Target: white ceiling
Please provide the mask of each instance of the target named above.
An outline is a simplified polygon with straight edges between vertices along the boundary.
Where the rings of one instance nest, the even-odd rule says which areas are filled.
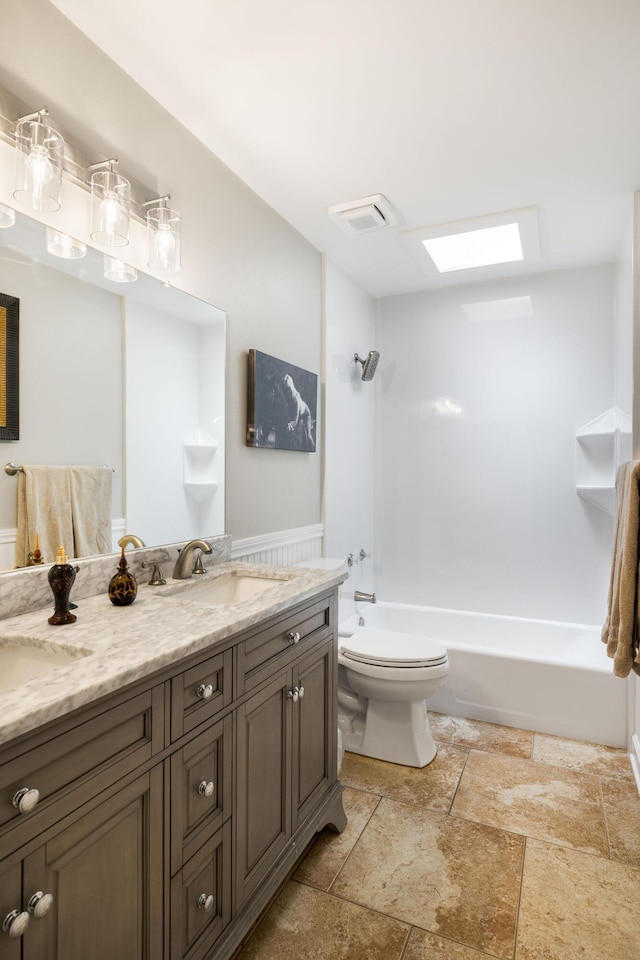
[[[531,269],[552,269],[616,259],[634,191],[640,187],[640,2],[634,0],[397,0],[166,0],[51,0],[72,21],[315,246],[326,254],[373,296],[386,296],[460,281],[457,274],[435,279],[423,272],[399,234],[405,231],[530,206],[538,207],[542,260]],[[343,234],[326,213],[331,205],[376,193],[386,195],[399,216],[399,225],[352,237]],[[179,187],[172,193],[178,210]]]

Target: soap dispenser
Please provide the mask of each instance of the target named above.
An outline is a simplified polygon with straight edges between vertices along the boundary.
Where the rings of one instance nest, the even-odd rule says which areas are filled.
[[[117,606],[127,606],[134,602],[137,594],[137,583],[134,577],[128,570],[128,566],[125,556],[125,545],[123,545],[121,557],[118,570],[111,579],[108,588],[108,595],[111,602]]]
[[[49,624],[60,625],[74,623],[77,619],[76,615],[71,613],[69,607],[69,595],[76,576],[76,572],[73,566],[68,563],[68,558],[62,545],[60,545],[58,551],[56,562],[51,567],[48,574],[48,580],[54,595],[54,613],[48,619]]]

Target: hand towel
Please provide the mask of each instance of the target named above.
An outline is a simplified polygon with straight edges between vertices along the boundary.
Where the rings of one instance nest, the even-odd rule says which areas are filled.
[[[112,552],[111,508],[113,471],[111,467],[71,466],[68,468],[70,477],[70,491],[75,557],[91,556]]]
[[[69,471],[65,466],[36,466],[24,467],[18,478],[16,565],[20,567],[27,565],[27,556],[34,548],[36,532],[39,537],[39,547],[45,564],[55,561],[61,543],[70,556],[73,549],[73,524],[72,520]]]
[[[640,652],[638,648],[638,579],[640,516],[640,461],[631,461],[620,466],[616,478],[616,514],[611,575],[608,598],[608,613],[602,632],[602,640],[607,646],[607,655],[613,659],[613,673],[619,677],[627,677],[631,670],[640,675]]]

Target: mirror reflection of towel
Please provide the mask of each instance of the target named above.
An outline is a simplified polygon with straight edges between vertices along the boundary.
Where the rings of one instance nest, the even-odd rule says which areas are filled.
[[[607,618],[602,631],[602,641],[607,644],[607,654],[614,660],[613,671],[617,677],[627,677],[632,670],[640,675],[640,659],[638,621],[639,605],[638,582],[640,515],[640,461],[631,461],[620,466],[616,479],[616,500],[617,504]]]
[[[41,466],[24,466],[18,478],[16,566],[25,566],[38,534],[40,550],[45,564],[54,562],[61,543],[70,557],[88,556],[111,551],[111,507],[112,471],[110,467],[93,467]]]

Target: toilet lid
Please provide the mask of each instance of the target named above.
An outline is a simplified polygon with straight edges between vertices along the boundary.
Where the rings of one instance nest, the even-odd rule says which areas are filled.
[[[397,633],[390,631],[378,631],[362,627],[353,636],[342,639],[340,651],[346,657],[359,662],[382,666],[422,667],[439,665],[447,661],[447,650],[441,643],[425,637]]]

